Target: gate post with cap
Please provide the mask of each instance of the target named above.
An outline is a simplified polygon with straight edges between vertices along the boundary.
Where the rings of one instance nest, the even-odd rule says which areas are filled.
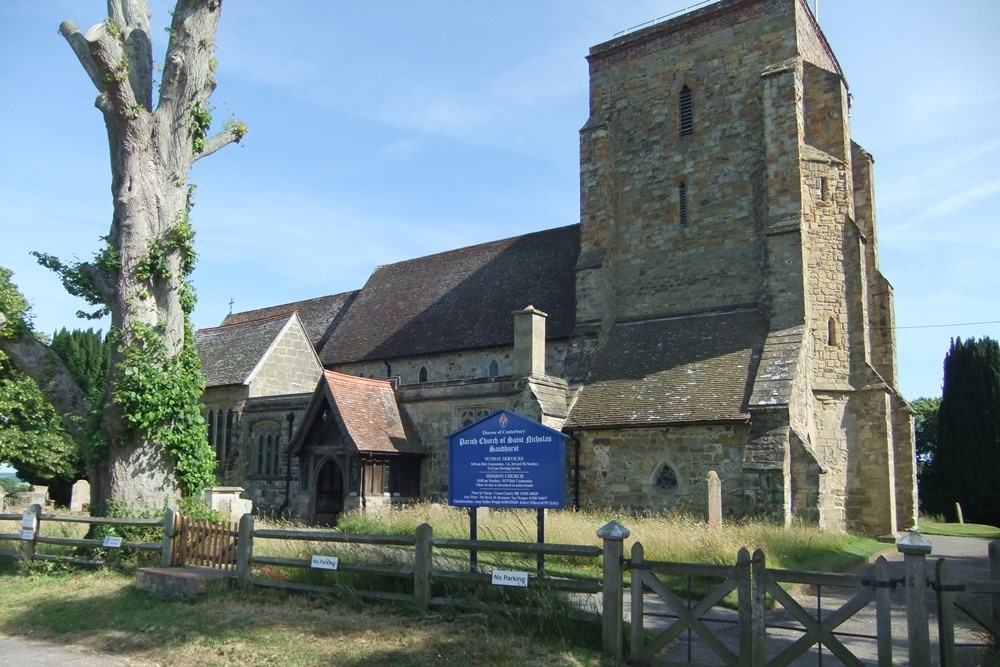
[[[897,550],[903,554],[905,574],[909,663],[910,667],[930,667],[930,649],[927,600],[926,556],[932,552],[932,544],[916,531],[911,531],[897,542]]]
[[[620,661],[623,656],[624,647],[623,636],[623,542],[630,534],[630,530],[615,520],[611,520],[597,531],[597,536],[603,540],[602,646],[605,653]]]

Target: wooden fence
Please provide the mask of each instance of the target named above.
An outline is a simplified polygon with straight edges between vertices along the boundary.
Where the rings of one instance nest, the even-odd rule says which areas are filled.
[[[44,514],[41,506],[36,504],[31,506],[22,514],[0,514],[0,521],[18,521],[21,526],[20,532],[0,534],[0,542],[6,541],[20,545],[18,549],[0,550],[0,557],[18,558],[30,561],[61,562],[75,565],[95,567],[109,564],[115,561],[115,555],[119,549],[128,549],[140,552],[163,552],[163,542],[142,542],[103,538],[74,538],[45,534],[47,528],[55,523],[79,523],[94,526],[158,529],[165,525],[162,519],[129,519],[75,515]],[[73,556],[62,553],[48,553],[39,550],[39,544],[73,548]],[[79,549],[89,549],[88,555],[80,555]]]
[[[469,557],[444,556],[456,552],[501,552],[523,556],[549,555],[591,559],[598,565],[605,550],[597,546],[524,543],[434,538],[431,525],[421,524],[413,536],[396,536],[347,534],[329,530],[281,529],[256,529],[252,515],[244,515],[240,521],[236,573],[238,579],[251,585],[319,593],[344,593],[363,598],[404,602],[420,608],[445,607],[482,608],[484,604],[465,598],[432,595],[436,584],[461,584],[467,586],[492,586],[495,582],[493,573],[468,571]],[[554,577],[525,572],[511,572],[511,577],[519,582],[519,587],[598,595],[603,589],[601,582],[594,580]],[[404,565],[374,565],[369,562],[353,562],[330,554],[331,550],[320,547],[329,544],[356,547],[381,547],[402,550]],[[358,586],[346,588],[335,582],[342,572],[405,580],[405,592],[367,590]],[[264,550],[268,540],[304,544],[305,549],[323,552],[305,558],[290,558],[255,554],[255,549]],[[304,568],[329,577],[330,581],[316,584],[290,582],[276,578],[274,568]],[[582,617],[597,621],[601,615],[581,613]],[[512,608],[494,604],[485,606],[512,612]]]

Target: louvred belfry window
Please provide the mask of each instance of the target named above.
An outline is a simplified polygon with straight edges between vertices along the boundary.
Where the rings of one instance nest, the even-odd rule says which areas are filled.
[[[692,90],[685,84],[682,88],[679,95],[679,127],[681,136],[689,136],[693,135],[693,109]]]

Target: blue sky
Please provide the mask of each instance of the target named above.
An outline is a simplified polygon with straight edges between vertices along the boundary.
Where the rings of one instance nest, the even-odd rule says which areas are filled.
[[[246,140],[198,163],[191,177],[198,187],[193,219],[198,235],[196,327],[216,326],[232,307],[239,311],[361,288],[375,266],[467,245],[579,222],[578,131],[587,118],[587,50],[622,30],[693,5],[693,0],[508,0],[502,3],[450,0],[317,1],[226,0],[218,39],[219,87],[212,100],[220,123],[232,113],[251,127]],[[819,21],[845,72],[853,97],[852,136],[874,155],[880,267],[895,288],[899,373],[904,397],[940,396],[942,362],[951,337],[1000,337],[1000,238],[994,224],[1000,204],[1000,41],[1000,2],[967,0],[946,4],[925,0],[819,0]],[[28,253],[35,249],[66,258],[89,258],[110,223],[109,168],[105,131],[90,82],[56,28],[66,18],[85,28],[105,18],[101,0],[4,0],[0,9],[0,259],[32,303],[40,331],[92,326],[73,317],[82,304],[65,293],[54,275],[37,266]],[[155,35],[163,41],[170,3],[153,0]]]

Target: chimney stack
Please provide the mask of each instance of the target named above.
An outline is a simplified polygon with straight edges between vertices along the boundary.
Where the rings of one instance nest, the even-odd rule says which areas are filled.
[[[529,305],[524,309],[513,313],[515,319],[514,326],[514,373],[515,377],[540,376],[545,376],[545,320],[547,314]]]

